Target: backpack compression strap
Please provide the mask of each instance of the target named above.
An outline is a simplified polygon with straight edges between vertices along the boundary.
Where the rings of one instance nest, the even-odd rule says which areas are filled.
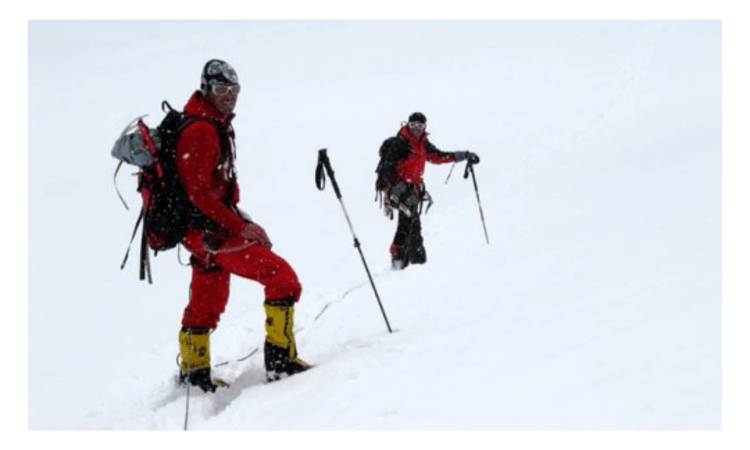
[[[139,118],[138,123],[138,128],[145,140],[147,148],[152,155],[154,159],[154,165],[156,168],[157,174],[160,179],[163,175],[163,172],[158,156],[155,145],[151,136],[148,128]]]

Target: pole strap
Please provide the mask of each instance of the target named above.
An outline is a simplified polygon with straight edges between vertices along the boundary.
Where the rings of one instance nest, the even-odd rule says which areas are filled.
[[[325,171],[330,178],[336,195],[339,200],[342,198],[341,192],[335,177],[335,173],[330,163],[330,161],[327,155],[327,149],[320,149],[316,171],[316,183],[319,190],[324,190],[325,186]]]

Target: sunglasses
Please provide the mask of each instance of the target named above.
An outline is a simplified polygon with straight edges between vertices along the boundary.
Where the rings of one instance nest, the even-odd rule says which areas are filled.
[[[419,122],[409,122],[408,125],[411,128],[424,129],[426,126],[426,124]]]
[[[240,91],[240,85],[212,85],[212,92],[218,96],[223,96],[229,94],[230,92],[235,95],[238,95]]]

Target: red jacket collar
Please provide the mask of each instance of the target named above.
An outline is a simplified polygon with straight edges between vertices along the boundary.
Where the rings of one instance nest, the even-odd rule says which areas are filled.
[[[223,116],[216,107],[207,100],[200,90],[197,90],[192,96],[184,108],[184,115],[187,117],[197,117],[195,116],[205,117],[222,122],[225,126],[229,124],[236,114],[232,113],[227,116]]]
[[[427,139],[428,134],[425,130],[420,138],[416,138],[411,134],[406,126],[402,126],[401,130],[400,130],[399,134],[410,142],[411,144],[416,145],[423,142]]]

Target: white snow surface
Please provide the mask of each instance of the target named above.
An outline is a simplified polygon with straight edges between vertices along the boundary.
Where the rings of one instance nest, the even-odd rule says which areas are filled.
[[[569,21],[385,22],[381,21],[63,22],[29,21],[29,210],[28,427],[32,430],[183,430],[187,405],[190,430],[722,430],[722,146],[721,21]],[[243,89],[236,109],[237,161],[243,208],[267,230],[276,251],[294,267],[304,287],[296,313],[297,344],[302,357],[316,366],[310,371],[275,383],[265,384],[260,352],[238,361],[263,344],[263,291],[259,284],[233,276],[230,301],[211,342],[215,372],[233,385],[213,395],[185,389],[174,385],[181,315],[187,302],[190,272],[174,250],[152,259],[153,285],[137,280],[137,240],[124,270],[119,270],[140,206],[132,167],[123,168],[117,182],[131,210],[125,211],[112,184],[116,162],[109,153],[122,128],[138,114],[155,127],[163,99],[180,110],[198,85],[202,65],[210,58],[226,59],[237,70]],[[485,243],[475,190],[458,163],[446,185],[450,165],[427,165],[425,179],[435,203],[422,222],[429,263],[393,273],[387,252],[397,224],[385,218],[373,197],[378,148],[413,110],[426,113],[431,141],[445,151],[470,149],[482,157],[475,171],[489,237]],[[330,180],[322,193],[313,182],[320,148],[327,148],[348,212],[394,332],[389,333]]]

